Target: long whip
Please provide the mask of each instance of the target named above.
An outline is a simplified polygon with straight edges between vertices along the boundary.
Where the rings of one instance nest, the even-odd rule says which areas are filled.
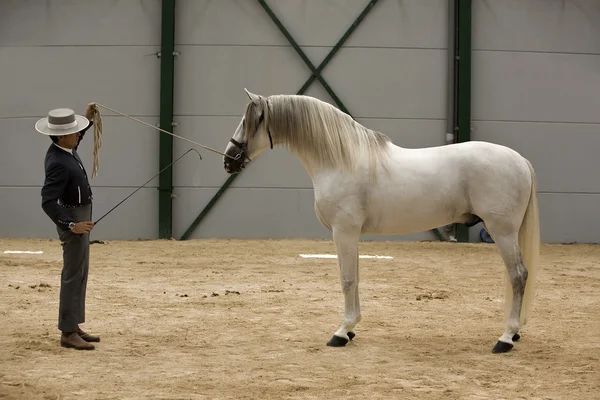
[[[137,188],[137,189],[116,205],[101,217],[93,223],[95,225],[101,220],[109,214],[120,205],[134,194],[159,175],[165,170],[170,167],[182,158],[191,151],[195,151],[199,156],[201,161],[202,158],[199,152],[195,149],[191,148],[171,163],[165,167],[141,186]]]

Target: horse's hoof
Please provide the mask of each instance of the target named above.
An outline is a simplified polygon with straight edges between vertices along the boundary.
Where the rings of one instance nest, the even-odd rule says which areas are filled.
[[[518,341],[521,337],[519,333],[516,333],[512,338],[513,341]]]
[[[327,343],[327,346],[336,347],[343,347],[348,343],[348,339],[338,336],[334,335],[333,336]]]
[[[347,333],[350,340],[353,340],[354,336],[355,338],[355,333],[353,332],[349,332]]]
[[[505,353],[511,350],[514,346],[513,344],[508,343],[500,341],[499,340],[492,350],[492,353]]]

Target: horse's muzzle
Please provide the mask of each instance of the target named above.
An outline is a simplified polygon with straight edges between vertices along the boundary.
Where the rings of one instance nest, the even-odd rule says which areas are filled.
[[[225,171],[229,174],[236,174],[240,172],[245,168],[245,158],[241,152],[233,158],[226,157],[224,161],[224,167]]]

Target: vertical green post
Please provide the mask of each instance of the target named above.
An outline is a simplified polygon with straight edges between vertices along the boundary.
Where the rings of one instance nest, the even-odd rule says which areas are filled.
[[[162,0],[161,44],[160,63],[160,128],[171,132],[173,120],[173,96],[174,78],[175,0]],[[172,169],[169,168],[159,175],[159,239],[172,238]],[[171,164],[173,157],[173,137],[159,132],[159,171]]]
[[[457,14],[457,36],[458,48],[457,71],[458,78],[457,91],[457,101],[456,142],[465,142],[470,140],[471,118],[471,62],[472,0],[457,0],[455,10]],[[459,242],[469,242],[469,228],[462,224],[458,224],[456,228],[456,237]]]

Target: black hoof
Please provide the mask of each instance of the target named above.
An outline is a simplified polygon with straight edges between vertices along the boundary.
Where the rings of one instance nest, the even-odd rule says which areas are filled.
[[[519,333],[516,333],[512,338],[513,341],[518,341],[521,337]]]
[[[355,333],[353,332],[348,332],[348,336],[350,340],[353,340],[354,336],[355,338]]]
[[[327,346],[336,347],[343,347],[348,343],[348,339],[338,336],[334,335],[333,336],[327,343]]]
[[[498,341],[496,345],[494,347],[492,351],[492,353],[504,353],[509,351],[515,346],[512,344],[507,343],[500,341]]]

